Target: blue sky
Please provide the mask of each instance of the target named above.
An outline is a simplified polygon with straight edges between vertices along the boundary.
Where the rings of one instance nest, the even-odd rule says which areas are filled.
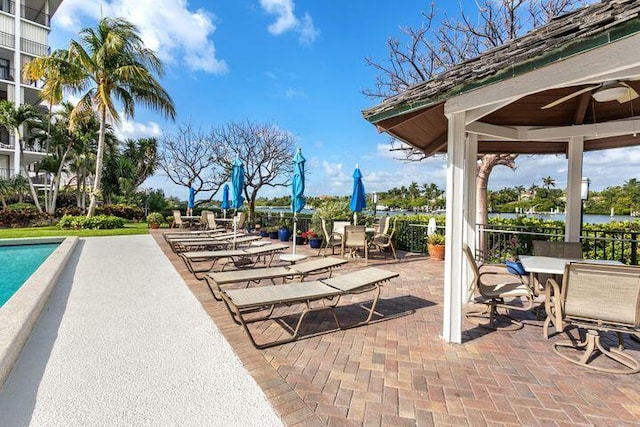
[[[361,117],[361,110],[377,103],[361,94],[362,89],[373,87],[376,71],[365,64],[365,57],[383,60],[386,56],[385,40],[400,35],[400,26],[419,26],[421,14],[431,3],[424,0],[403,0],[400,6],[380,0],[235,0],[231,1],[137,0],[65,0],[53,17],[50,43],[53,48],[65,48],[81,28],[95,25],[100,16],[123,16],[138,26],[148,47],[153,48],[164,62],[166,74],[161,81],[174,100],[178,115],[176,123],[167,122],[157,115],[139,108],[133,121],[124,122],[119,132],[124,137],[161,136],[163,131],[172,131],[177,124],[188,122],[203,129],[235,120],[270,122],[293,133],[308,162],[307,195],[350,195],[353,168],[359,163],[367,192],[381,191],[402,185],[433,182],[444,189],[446,159],[441,156],[418,163],[407,163],[394,159],[388,148],[389,139]],[[529,156],[519,158],[516,172],[502,167],[495,168],[488,187],[541,184],[542,177],[552,176],[562,188],[566,178],[566,160],[558,156]],[[586,155],[584,175],[590,177],[594,189],[620,184],[626,179],[635,177],[640,154],[639,149],[624,149]],[[186,198],[186,189],[175,186],[159,173],[146,182],[145,186],[164,189],[165,194]],[[459,2],[439,2],[440,12],[456,13]],[[286,195],[287,189],[264,190],[263,196]],[[473,1],[465,0],[462,5],[473,5]]]

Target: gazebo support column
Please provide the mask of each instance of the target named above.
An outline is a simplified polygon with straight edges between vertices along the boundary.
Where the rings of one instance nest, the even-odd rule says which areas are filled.
[[[473,253],[476,253],[479,236],[476,229],[477,220],[476,215],[477,211],[476,188],[478,161],[478,135],[468,133],[465,148],[465,186],[464,195],[466,193],[464,217],[465,223],[463,241],[469,246]],[[463,268],[462,284],[470,284],[472,271],[468,268]],[[463,303],[469,302],[469,296],[466,288],[463,287]]]
[[[448,342],[461,343],[462,317],[462,305],[466,300],[463,270],[463,259],[462,246],[464,237],[467,233],[465,217],[467,213],[467,207],[465,199],[466,190],[465,171],[465,112],[448,115],[447,183],[446,188],[446,247],[444,277],[444,294],[443,339]]]
[[[581,187],[583,160],[584,138],[580,136],[577,137],[572,137],[569,142],[567,154],[568,160],[567,185],[566,217],[565,230],[565,241],[570,242],[580,242],[581,220]]]

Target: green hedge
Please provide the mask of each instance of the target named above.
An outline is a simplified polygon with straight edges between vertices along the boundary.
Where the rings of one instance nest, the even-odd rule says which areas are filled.
[[[57,225],[62,229],[109,229],[124,228],[124,219],[115,216],[99,215],[89,218],[82,216],[78,216],[64,215]]]

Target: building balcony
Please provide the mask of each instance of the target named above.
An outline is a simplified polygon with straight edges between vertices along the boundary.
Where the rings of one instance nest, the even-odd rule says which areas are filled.
[[[23,4],[20,7],[20,16],[21,18],[38,24],[43,26],[50,27],[50,15],[44,12],[44,8],[43,4],[40,8],[31,7]],[[15,9],[16,3],[13,1],[0,1],[0,11],[13,15],[15,15]]]
[[[15,169],[0,168],[0,179],[12,179],[18,175],[26,177],[24,171],[19,171],[16,173]],[[31,179],[32,183],[36,186],[43,186],[45,183],[45,179],[44,174],[37,174],[34,172],[29,172]]]

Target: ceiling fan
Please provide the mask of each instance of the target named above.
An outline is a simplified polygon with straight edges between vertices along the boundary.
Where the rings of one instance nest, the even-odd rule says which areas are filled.
[[[638,93],[633,88],[623,81],[608,81],[598,84],[589,86],[567,95],[541,107],[541,109],[548,109],[556,106],[564,102],[588,92],[591,92],[591,97],[597,102],[609,102],[615,100],[622,104],[623,103],[631,101],[639,97]]]

